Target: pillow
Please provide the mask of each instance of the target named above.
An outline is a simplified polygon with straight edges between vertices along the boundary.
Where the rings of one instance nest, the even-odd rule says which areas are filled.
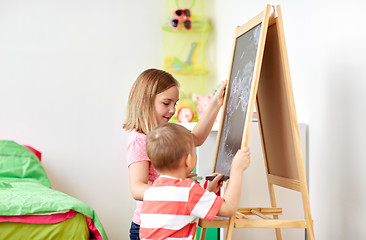
[[[27,148],[31,151],[31,152],[35,154],[39,160],[40,162],[41,160],[41,152],[28,145],[22,145]]]
[[[48,187],[51,187],[51,185],[46,172],[36,155],[29,150],[25,147],[13,141],[7,140],[0,140],[0,177],[12,178],[27,179],[31,179],[35,180]]]

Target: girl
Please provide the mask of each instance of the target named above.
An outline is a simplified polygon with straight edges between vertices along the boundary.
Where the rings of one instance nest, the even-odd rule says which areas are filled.
[[[129,171],[130,189],[133,197],[136,201],[136,207],[132,221],[130,231],[130,239],[133,240],[139,239],[139,235],[140,215],[144,191],[150,186],[159,175],[152,165],[147,155],[145,144],[146,136],[153,128],[169,121],[175,112],[175,106],[179,99],[179,85],[176,79],[170,74],[162,70],[154,69],[148,69],[140,74],[133,85],[130,92],[128,102],[127,118],[123,126],[125,130],[129,131],[127,153],[127,160]],[[208,136],[214,123],[221,106],[222,106],[225,92],[226,82],[216,93],[204,114],[191,132],[193,136],[195,146],[201,146]]]

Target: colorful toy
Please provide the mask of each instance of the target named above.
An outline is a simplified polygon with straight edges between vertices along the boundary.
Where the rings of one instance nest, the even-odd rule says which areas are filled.
[[[201,117],[206,110],[209,104],[209,103],[213,96],[211,95],[205,96],[201,96],[197,95],[196,99],[198,104],[196,108],[196,111],[198,118],[202,118]]]
[[[178,101],[176,108],[176,115],[177,121],[183,123],[192,122],[195,116],[194,109],[194,103],[188,98],[183,98]]]
[[[179,109],[177,113],[177,118],[179,122],[183,123],[187,123],[192,121],[194,116],[192,109],[188,107],[182,107],[184,108]]]
[[[166,69],[170,72],[174,74],[192,75],[202,75],[207,74],[207,69],[204,67],[200,65],[195,63],[195,56],[197,52],[197,50],[199,46],[199,42],[192,42],[191,45],[187,58],[185,61],[182,60],[177,57],[165,57],[164,61],[164,65]]]
[[[189,9],[178,9],[173,13],[175,13],[175,17],[171,22],[170,24],[173,29],[178,29],[180,25],[184,25],[183,26],[186,30],[190,30],[191,28],[191,23],[190,16],[191,18],[191,13]]]

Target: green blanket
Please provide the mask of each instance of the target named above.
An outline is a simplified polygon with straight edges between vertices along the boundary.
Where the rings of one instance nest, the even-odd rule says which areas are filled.
[[[0,215],[7,216],[14,216],[34,214],[47,213],[61,211],[74,210],[88,217],[93,221],[95,226],[104,240],[108,239],[102,225],[93,209],[81,201],[61,192],[52,189],[45,170],[36,156],[26,148],[12,141],[0,140]]]

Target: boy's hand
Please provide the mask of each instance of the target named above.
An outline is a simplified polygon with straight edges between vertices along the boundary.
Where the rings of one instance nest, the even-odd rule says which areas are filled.
[[[208,191],[211,192],[215,192],[215,193],[219,191],[223,184],[223,181],[221,181],[221,178],[225,175],[217,173],[214,173],[210,176],[216,176],[212,181],[208,181],[207,188]]]
[[[197,175],[196,173],[190,172],[187,176],[187,178],[194,177],[198,176]]]
[[[250,163],[250,152],[248,147],[244,147],[246,148],[241,149],[240,148],[234,157],[234,160],[233,158],[231,169],[243,171],[247,169]]]

